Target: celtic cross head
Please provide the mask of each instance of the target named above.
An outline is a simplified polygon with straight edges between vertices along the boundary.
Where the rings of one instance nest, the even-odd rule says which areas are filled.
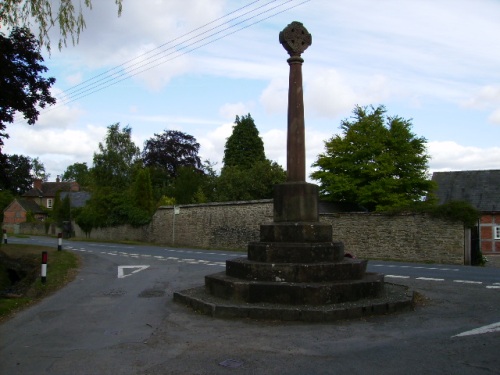
[[[279,37],[280,42],[291,57],[299,57],[312,43],[312,36],[303,25],[302,23],[295,21],[287,26],[284,30],[280,32]]]

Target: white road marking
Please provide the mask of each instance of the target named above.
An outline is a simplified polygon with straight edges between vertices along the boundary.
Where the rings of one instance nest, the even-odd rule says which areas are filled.
[[[452,281],[457,283],[472,284],[482,284],[482,282],[478,281],[462,280],[454,280]]]
[[[486,286],[487,289],[500,289],[500,285],[492,285],[490,286]]]
[[[436,278],[435,278],[419,277],[415,279],[419,280],[432,281],[444,281],[444,279]]]
[[[392,265],[378,264],[374,264],[373,267],[378,267],[397,268],[406,268],[421,269],[434,270],[449,271],[453,271],[457,272],[460,270],[458,269],[445,268],[435,267],[415,266],[401,265]]]
[[[118,278],[124,278],[133,274],[139,272],[148,268],[150,266],[148,265],[134,265],[132,266],[118,266]],[[126,275],[124,273],[124,269],[136,269],[130,273]]]
[[[406,279],[410,278],[410,276],[392,275],[385,275],[385,277],[393,278],[397,278]]]
[[[475,329],[458,334],[451,337],[460,337],[474,335],[483,334],[487,333],[500,332],[500,322],[499,322],[489,325],[485,326]]]

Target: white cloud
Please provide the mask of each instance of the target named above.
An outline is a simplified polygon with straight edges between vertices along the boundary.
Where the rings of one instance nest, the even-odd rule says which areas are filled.
[[[193,134],[200,144],[200,148],[199,155],[205,160],[209,160],[213,163],[217,163],[214,169],[219,170],[222,166],[222,162],[224,155],[224,149],[227,138],[232,134],[234,123],[226,123],[217,127],[211,131],[205,132],[203,135]]]
[[[481,148],[477,147],[464,146],[452,141],[436,141],[427,143],[428,151],[432,158],[430,162],[430,171],[469,170],[500,169],[500,147]]]
[[[488,116],[488,121],[492,122],[491,123],[500,125],[500,108],[497,109],[491,113],[489,117]]]
[[[237,102],[239,103],[227,103],[222,106],[219,110],[220,115],[225,119],[234,121],[235,117],[238,116],[246,115],[246,114],[251,112],[251,107],[253,107],[252,103],[247,105],[241,102]]]
[[[264,90],[261,95],[259,100],[261,104],[268,113],[278,113],[287,111],[288,95],[288,81],[284,78],[277,78],[271,80],[269,84]]]
[[[500,124],[500,86],[487,85],[478,90],[476,94],[461,103],[466,108],[471,108],[475,109],[484,110],[493,109],[493,111],[488,118],[488,121],[494,124]]]
[[[65,77],[67,83],[71,85],[76,85],[80,84],[83,80],[83,75],[81,72],[77,72],[77,73],[72,74]]]

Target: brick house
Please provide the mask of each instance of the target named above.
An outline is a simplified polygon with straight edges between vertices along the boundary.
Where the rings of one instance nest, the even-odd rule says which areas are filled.
[[[44,182],[38,179],[34,181],[34,186],[20,198],[16,198],[4,211],[4,216],[3,225],[26,223],[28,213],[32,213],[36,220],[43,221],[47,216],[47,209],[52,210],[57,193],[60,192],[62,197],[67,194],[78,196],[80,200],[86,201],[88,198],[88,193],[80,192],[79,184],[75,182],[61,182],[58,177],[56,182]],[[87,194],[86,199],[80,197],[83,194]]]
[[[29,214],[31,213],[36,220],[43,221],[46,217],[46,212],[36,203],[34,201],[21,198],[16,198],[4,211],[4,217],[3,222],[6,224],[18,224],[26,222]]]
[[[478,225],[477,238],[481,250],[483,254],[500,254],[500,170],[476,170],[472,171],[433,172],[432,180],[437,184],[436,196],[439,204],[446,203],[450,201],[465,201],[469,203],[482,213]]]

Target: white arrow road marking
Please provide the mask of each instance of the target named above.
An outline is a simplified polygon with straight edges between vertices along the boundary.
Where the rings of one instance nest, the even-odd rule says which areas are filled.
[[[485,326],[475,329],[458,334],[451,337],[458,337],[474,335],[483,334],[487,333],[500,332],[500,322]]]
[[[150,266],[148,265],[134,265],[132,266],[118,266],[118,278],[123,278],[146,269]],[[124,273],[124,269],[136,269],[130,273],[125,275]]]

